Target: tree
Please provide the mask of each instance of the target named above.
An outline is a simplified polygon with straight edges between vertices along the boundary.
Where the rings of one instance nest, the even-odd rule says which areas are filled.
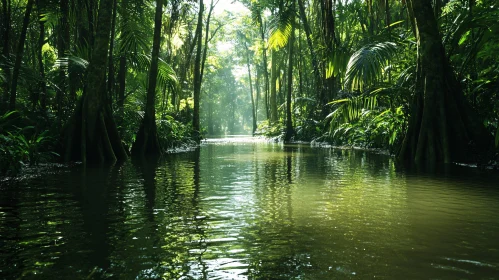
[[[257,122],[256,109],[254,97],[253,92],[252,77],[251,73],[250,54],[245,37],[243,38],[242,38],[244,46],[246,53],[246,61],[248,73],[248,77],[250,89],[250,95],[252,107],[252,134],[254,134],[257,128]],[[240,34],[242,35],[240,37],[245,35]]]
[[[45,43],[45,22],[46,21],[42,20],[43,14],[41,10],[40,0],[37,0],[36,3],[38,10],[39,22],[40,32],[38,40],[37,51],[37,58],[38,62],[40,79],[39,84],[39,93],[38,90],[33,100],[33,109],[37,108],[36,107],[38,102],[40,102],[40,106],[42,110],[46,110],[46,98],[47,94],[45,78],[45,66],[43,60],[43,47]]]
[[[58,28],[59,26],[57,45],[59,59],[60,58],[67,56],[67,52],[69,48],[70,42],[70,36],[69,13],[69,0],[62,0],[58,3],[60,3],[59,10],[60,14]],[[59,73],[59,90],[56,91],[56,105],[58,113],[58,118],[62,123],[63,99],[63,93],[66,92],[66,88],[67,84],[65,71],[63,67],[61,67]]]
[[[9,82],[10,80],[10,70],[7,64],[7,59],[10,53],[10,33],[11,25],[10,21],[11,17],[11,1],[2,0],[2,20],[1,24],[2,28],[1,32],[2,50],[2,57],[0,58],[0,62],[2,62],[2,68],[5,80],[2,86],[4,93],[0,98],[3,100],[2,105],[0,105],[0,113],[4,109],[8,109],[3,105],[7,105],[9,100],[10,86]]]
[[[25,45],[27,31],[30,20],[30,17],[34,2],[34,0],[28,0],[24,16],[23,23],[20,36],[17,47],[15,63],[13,71],[11,88],[10,89],[10,96],[9,109],[13,112],[16,108],[16,99],[18,82],[22,60],[24,52],[24,43]]]
[[[155,112],[156,88],[158,72],[158,66],[160,45],[163,9],[163,0],[156,0],[156,7],[154,31],[152,54],[151,65],[149,73],[149,78],[147,92],[147,99],[144,117],[136,137],[136,139],[132,147],[132,154],[134,155],[157,154],[161,152],[157,132]]]
[[[286,100],[286,129],[284,139],[284,141],[290,141],[294,133],[293,125],[292,120],[292,101],[293,79],[293,61],[294,57],[295,25],[294,18],[293,16],[291,23],[292,26],[290,39],[288,43],[289,44],[288,59],[288,82]],[[291,10],[294,10],[295,4],[295,0],[291,0],[292,2],[291,6]]]
[[[88,162],[111,162],[126,159],[127,155],[121,141],[112,113],[111,106],[107,103],[106,78],[107,61],[109,50],[109,44],[113,4],[112,1],[102,1],[99,6],[98,12],[97,31],[94,38],[95,41],[90,62],[88,68],[86,87],[86,91],[67,126],[65,130],[64,153],[66,160],[82,160],[85,165]]]
[[[304,28],[305,34],[306,39],[310,53],[315,81],[315,87],[319,96],[322,96],[322,92],[323,90],[321,77],[318,64],[317,57],[312,41],[312,33],[307,18],[304,5],[302,0],[297,0],[299,8],[299,15]]]
[[[418,164],[425,161],[431,164],[439,162],[450,163],[456,161],[472,161],[476,149],[483,150],[490,146],[490,137],[465,99],[463,93],[446,56],[430,0],[411,0],[408,7],[415,17],[418,50],[416,86],[407,132],[403,141],[401,149],[398,155],[399,159],[414,162]]]
[[[204,9],[203,0],[199,0],[199,6],[198,19],[196,31],[196,46],[197,44],[196,55],[194,65],[194,102],[193,123],[193,127],[195,132],[199,134],[196,137],[198,142],[200,141],[199,133],[201,131],[200,127],[199,106],[201,88],[202,78],[202,61],[201,57],[202,43],[202,37],[203,13]]]

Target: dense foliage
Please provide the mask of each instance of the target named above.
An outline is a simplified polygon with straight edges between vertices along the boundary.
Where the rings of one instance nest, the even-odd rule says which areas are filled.
[[[210,2],[129,0],[100,1],[96,0],[25,0],[21,1],[1,0],[0,32],[0,82],[1,86],[0,121],[0,168],[2,173],[18,171],[23,164],[52,160],[108,161],[124,158],[135,143],[138,154],[161,153],[173,148],[198,142],[202,137],[229,134],[259,134],[291,141],[320,141],[334,144],[386,149],[408,160],[452,161],[461,160],[488,162],[496,157],[499,144],[499,64],[495,58],[499,50],[499,10],[495,0],[432,0],[431,13],[414,7],[430,7],[429,0],[392,1],[351,0],[242,0],[234,4],[223,0]],[[460,114],[473,116],[469,122],[463,117],[462,129],[445,123],[462,121],[453,108],[454,98],[444,97],[435,105],[440,114],[432,117],[446,133],[433,137],[432,130],[414,128],[422,118],[417,112],[425,108],[417,101],[422,91],[431,90],[422,86],[423,76],[445,82],[456,93],[456,101],[470,110]],[[433,53],[449,65],[440,76],[426,64],[427,50],[436,37],[442,53]],[[490,135],[490,145],[483,145],[464,128],[477,123],[486,130],[484,144]],[[461,145],[444,144],[453,134],[464,134]],[[464,148],[477,156],[457,157],[457,149]],[[424,17],[436,19],[435,26],[421,26]],[[424,142],[410,143],[411,135],[418,135]],[[438,30],[429,41],[425,30]],[[432,150],[439,157],[431,158]]]

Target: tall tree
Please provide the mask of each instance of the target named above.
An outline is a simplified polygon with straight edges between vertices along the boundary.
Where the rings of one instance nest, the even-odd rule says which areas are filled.
[[[35,95],[33,99],[33,109],[35,109],[39,101],[40,102],[40,106],[42,110],[46,110],[46,98],[47,90],[46,92],[45,71],[45,67],[43,59],[43,47],[45,43],[45,21],[41,18],[43,18],[43,14],[41,6],[40,0],[37,0],[36,3],[38,11],[39,23],[39,35],[37,49],[37,56],[39,71],[40,78],[39,85],[39,90],[37,90]]]
[[[277,82],[278,76],[280,72],[278,68],[278,62],[277,51],[272,49],[271,54],[271,72],[270,95],[270,119],[269,119],[272,124],[276,124],[278,120],[277,99]]]
[[[319,66],[315,49],[313,45],[312,38],[312,34],[310,26],[306,15],[304,3],[302,2],[305,0],[298,0],[299,12],[300,18],[303,25],[303,28],[305,32],[305,35],[309,50],[312,63],[314,76],[315,80],[315,88],[319,97],[323,96],[322,91],[323,91],[321,75],[319,70]]]
[[[204,73],[205,64],[207,56],[209,43],[210,39],[210,23],[213,11],[218,2],[219,1],[215,2],[212,0],[210,6],[207,16],[205,31],[205,36],[204,45],[201,63],[201,70],[200,79],[202,85],[202,81]]]
[[[202,64],[202,35],[203,17],[204,7],[203,0],[199,0],[199,8],[197,25],[196,30],[196,46],[197,44],[196,55],[194,65],[194,102],[193,123],[193,127],[196,133],[200,133],[200,122],[199,107],[202,78]],[[199,135],[196,136],[196,141],[200,141]]]
[[[156,88],[157,81],[159,56],[161,34],[163,9],[163,0],[157,0],[156,5],[155,20],[153,40],[152,57],[147,90],[147,98],[145,112],[143,120],[136,137],[136,139],[132,147],[132,154],[136,155],[157,154],[162,151],[158,139],[155,112]]]
[[[436,19],[432,9],[431,0],[410,0],[409,6],[415,18],[416,32],[418,51],[416,87],[408,129],[398,156],[400,159],[418,163],[427,162],[433,164],[437,162],[450,163],[454,161],[468,161],[473,160],[475,150],[490,147],[490,137],[465,99],[463,93],[450,65],[443,46]]]
[[[2,28],[1,32],[2,50],[2,57],[0,57],[0,62],[2,62],[2,69],[5,77],[5,81],[2,85],[3,91],[4,92],[2,96],[0,96],[3,102],[0,106],[0,112],[7,108],[3,105],[7,105],[9,100],[10,86],[10,70],[7,64],[7,59],[9,55],[10,51],[10,33],[11,25],[10,21],[11,17],[11,0],[2,0],[2,22],[1,24]]]
[[[257,119],[255,102],[254,98],[252,81],[251,68],[250,57],[250,53],[249,49],[247,45],[247,38],[241,33],[239,33],[239,36],[243,42],[244,48],[245,48],[246,60],[250,90],[250,95],[252,107],[252,134],[254,134],[257,128]]]
[[[59,10],[60,14],[58,28],[59,28],[57,44],[58,54],[59,58],[65,57],[69,49],[70,39],[69,12],[69,0],[61,0],[59,3]],[[63,95],[66,91],[67,83],[65,69],[62,67],[60,67],[59,76],[59,88],[56,92],[56,105],[58,116],[59,122],[62,122],[63,102]]]
[[[21,65],[23,57],[24,51],[24,46],[26,38],[28,26],[30,21],[30,17],[34,2],[34,0],[28,0],[24,16],[23,23],[20,36],[17,47],[15,63],[13,71],[12,82],[10,90],[10,96],[9,109],[12,111],[16,109],[16,104],[17,88]]]
[[[294,51],[295,31],[295,27],[294,16],[290,24],[292,25],[290,38],[288,44],[289,44],[288,59],[288,75],[287,82],[288,82],[286,98],[286,128],[284,140],[289,142],[294,134],[292,119],[292,101],[293,79],[293,69]],[[295,0],[292,0],[291,9],[294,10],[295,4]]]
[[[112,115],[111,105],[106,102],[106,75],[113,4],[112,1],[102,1],[99,6],[96,32],[86,81],[86,91],[65,130],[65,156],[66,160],[82,160],[85,165],[88,162],[107,162],[126,159],[127,155],[122,142]]]
[[[263,8],[261,3],[255,2],[251,2],[250,10],[251,10],[252,17],[254,21],[258,26],[262,55],[262,64],[261,69],[263,70],[264,82],[264,98],[265,110],[267,119],[271,119],[271,115],[269,103],[269,93],[270,89],[269,80],[268,66],[267,45],[265,36],[266,30],[266,25],[263,19]]]

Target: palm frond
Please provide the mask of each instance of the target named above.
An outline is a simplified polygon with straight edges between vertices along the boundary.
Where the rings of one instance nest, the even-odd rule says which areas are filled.
[[[151,63],[151,59],[150,55],[147,55],[143,53],[138,53],[132,52],[134,53],[130,53],[127,55],[127,59],[129,62],[131,67],[137,71],[142,72],[147,72],[150,67]]]
[[[274,17],[270,24],[271,35],[269,39],[269,47],[276,49],[282,48],[287,45],[288,41],[291,36],[292,31],[295,17],[295,11],[291,8],[287,8],[279,12],[277,17]]]
[[[338,107],[326,117],[326,120],[330,120],[330,133],[337,129],[341,124],[348,123],[359,119],[366,110],[373,110],[377,107],[378,103],[378,97],[374,94],[369,95],[365,95],[357,96],[333,101],[327,104],[330,105],[335,105]]]
[[[250,5],[249,9],[251,13],[251,17],[253,22],[258,25],[261,23],[262,19],[263,8],[260,2],[256,1],[251,1],[251,5]]]
[[[174,91],[178,88],[178,79],[176,74],[174,70],[171,66],[171,65],[167,63],[163,60],[159,58],[158,73],[158,85],[164,89],[168,88]]]
[[[89,65],[89,61],[81,57],[76,56],[72,55],[68,55],[70,56],[61,57],[57,59],[55,64],[53,65],[57,68],[60,68],[75,72],[81,73],[85,71]]]
[[[326,78],[329,78],[335,76],[342,75],[345,73],[351,53],[347,48],[343,47],[336,47],[333,53],[329,55],[328,62],[326,70]]]
[[[147,33],[147,29],[134,20],[129,20],[122,23],[122,27],[121,32],[119,36],[119,53],[142,52],[146,52],[150,50],[149,43],[150,34]]]
[[[164,89],[168,88],[174,91],[178,88],[178,79],[175,71],[172,66],[160,58],[158,66],[158,74],[157,78],[158,86]],[[149,71],[151,64],[151,56],[144,54],[137,54],[128,57],[129,60],[132,67],[139,72],[147,73]]]
[[[374,85],[379,81],[382,76],[384,67],[388,65],[389,61],[396,51],[397,47],[395,43],[389,42],[383,42],[381,43],[370,44],[361,48],[352,55],[348,63],[345,78],[345,88],[353,90],[357,89],[362,91],[366,86]]]

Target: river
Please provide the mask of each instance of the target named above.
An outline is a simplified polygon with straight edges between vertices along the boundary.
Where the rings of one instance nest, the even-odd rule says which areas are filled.
[[[0,182],[0,279],[314,279],[490,279],[499,278],[499,176],[491,172],[456,166],[433,172],[398,169],[391,157],[370,152],[251,141],[231,141],[209,140],[195,151],[169,155],[158,161],[129,161],[114,166],[57,168],[31,178]]]

